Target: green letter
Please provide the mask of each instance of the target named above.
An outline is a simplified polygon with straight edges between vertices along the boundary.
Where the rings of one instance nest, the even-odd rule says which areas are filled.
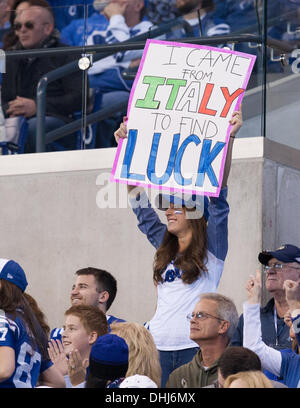
[[[146,94],[144,99],[138,99],[135,106],[138,108],[154,109],[158,109],[159,105],[160,105],[160,101],[156,101],[154,100],[155,94],[157,90],[157,87],[164,84],[165,82],[165,78],[163,77],[149,76],[145,76],[143,80],[144,85],[145,84],[149,84]]]
[[[176,79],[169,78],[166,83],[168,85],[173,85],[168,101],[166,107],[167,110],[172,110],[179,91],[179,88],[182,86],[186,86],[187,81],[186,80]]]

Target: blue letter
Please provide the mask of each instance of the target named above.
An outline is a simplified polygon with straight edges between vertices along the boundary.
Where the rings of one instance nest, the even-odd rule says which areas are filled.
[[[174,177],[177,183],[181,185],[190,185],[192,182],[192,178],[186,179],[182,176],[181,171],[181,164],[182,158],[186,148],[189,143],[194,142],[197,146],[201,141],[196,135],[192,134],[187,138],[186,138],[179,149],[177,154],[176,157],[174,169]]]
[[[218,187],[218,182],[212,167],[211,164],[216,157],[224,147],[225,143],[221,142],[217,142],[211,152],[210,151],[212,140],[204,139],[199,163],[197,180],[196,182],[196,186],[203,186],[204,178],[206,172],[213,187]]]
[[[135,147],[136,143],[137,135],[137,130],[135,129],[130,129],[128,135],[128,139],[122,167],[121,174],[121,178],[125,178],[138,180],[143,181],[145,180],[145,176],[138,174],[132,173],[131,175],[129,172]]]
[[[173,170],[174,162],[180,138],[180,134],[174,134],[172,146],[167,167],[165,174],[160,177],[156,177],[155,171],[158,147],[161,135],[161,133],[154,133],[150,155],[148,163],[147,171],[147,175],[149,179],[152,183],[160,185],[166,183],[169,179]]]

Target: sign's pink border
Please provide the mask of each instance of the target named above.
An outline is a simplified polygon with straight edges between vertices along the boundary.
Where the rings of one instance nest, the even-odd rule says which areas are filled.
[[[118,146],[111,174],[110,181],[118,182],[124,184],[128,184],[150,188],[153,188],[161,190],[166,190],[174,192],[179,192],[191,194],[204,195],[215,197],[219,196],[221,187],[220,182],[223,177],[224,168],[227,151],[231,128],[229,124],[226,137],[226,146],[223,155],[221,166],[221,171],[219,179],[219,187],[215,193],[208,193],[185,189],[173,188],[144,183],[137,182],[115,178],[116,169],[122,147],[123,139],[120,140]],[[218,50],[218,48],[193,44],[163,41],[159,40],[150,39],[146,41],[143,55],[131,91],[128,104],[127,115],[129,118],[133,96],[139,79],[141,74],[144,63],[150,44],[164,44],[182,47],[199,48],[203,48],[209,50]],[[256,58],[256,56],[250,54],[246,54],[251,59],[250,65],[242,87],[246,89],[250,77]],[[243,53],[230,50],[222,49],[222,52],[238,55],[246,55]],[[236,103],[235,110],[238,110],[244,96],[244,92],[238,99]]]

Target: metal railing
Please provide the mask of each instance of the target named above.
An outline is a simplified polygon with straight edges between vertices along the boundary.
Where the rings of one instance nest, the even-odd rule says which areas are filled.
[[[35,57],[44,57],[64,55],[68,54],[78,58],[84,54],[89,55],[93,55],[93,61],[95,62],[119,52],[144,48],[147,39],[161,36],[173,29],[184,28],[188,34],[190,26],[183,19],[177,19],[136,37],[121,43],[112,44],[70,47],[72,46],[45,49],[8,51],[6,54],[6,58]],[[76,120],[46,134],[45,133],[46,95],[47,88],[50,83],[63,77],[79,70],[78,61],[77,59],[48,73],[41,78],[38,84],[36,93],[37,97],[36,102],[37,106],[36,119],[37,117],[36,152],[44,152],[46,143],[54,141],[81,128],[81,119]],[[255,43],[263,48],[270,47],[282,52],[291,52],[295,47],[284,41],[277,40],[267,37],[263,31],[262,35],[249,34],[229,35],[196,38],[194,37],[175,39],[168,39],[168,41],[179,41],[182,43],[190,43],[208,45],[212,45],[246,43]],[[109,109],[102,109],[87,116],[85,125],[87,126],[96,122],[104,119],[115,112],[127,107],[124,102]],[[262,134],[265,135],[265,128]]]
[[[49,143],[80,129],[81,125],[81,118],[75,121],[50,132],[45,135],[45,125],[44,120],[45,116],[46,94],[46,89],[49,83],[73,72],[79,69],[77,60],[50,72],[40,80],[37,91],[37,123],[36,146],[36,151],[41,152],[45,151],[45,140]],[[191,43],[209,45],[224,44],[224,42],[236,43],[245,42],[261,43],[261,37],[252,35],[242,35],[238,36],[226,36],[204,37],[196,39],[192,38],[181,39],[181,43]],[[106,45],[89,47],[92,52],[103,50],[107,51],[97,60],[99,60],[120,51],[125,51],[135,49],[143,49],[145,45],[145,41],[140,42],[126,43],[120,43],[116,45]],[[123,102],[111,108],[101,109],[100,111],[89,114],[86,119],[86,126],[104,119],[117,112],[126,108],[127,103]]]
[[[80,118],[73,126],[70,124],[65,125],[55,131],[45,134],[45,127],[46,105],[46,94],[47,86],[52,82],[56,80],[72,73],[79,69],[77,60],[74,61],[48,73],[40,79],[37,89],[37,109],[36,148],[36,152],[45,152],[46,143],[56,140],[65,135],[72,133],[73,130],[79,130]],[[208,45],[217,45],[227,43],[253,43],[262,44],[262,37],[254,35],[245,35],[229,36],[222,36],[194,38],[179,39],[183,43],[190,43]],[[110,45],[94,46],[86,47],[85,54],[103,52],[94,61],[98,61],[117,52],[126,51],[136,49],[143,49],[145,46],[145,41],[141,41],[127,42]],[[106,118],[111,114],[118,111],[119,107],[115,107],[115,109],[109,110],[105,110],[106,114],[100,113],[98,115],[94,113],[87,116],[87,124],[91,124]],[[278,41],[272,45],[278,47]],[[126,105],[122,104],[122,109],[126,108]],[[170,41],[179,41],[177,40],[167,40]],[[270,39],[270,44],[273,42]],[[81,52],[82,55],[82,47]]]
[[[137,36],[132,39],[116,44],[95,45],[91,46],[63,47],[44,49],[7,51],[7,58],[33,57],[37,57],[41,58],[55,55],[56,56],[70,54],[68,55],[80,56],[90,54],[94,55],[94,62],[98,61],[114,54],[120,51],[125,51],[137,49],[143,49],[145,45],[145,41],[150,38],[156,38],[161,36],[172,30],[183,28],[187,33],[191,33],[189,24],[180,17],[172,22],[166,23],[157,28],[152,29],[147,32]],[[41,78],[38,84],[36,92],[36,104],[37,108],[36,115],[37,120],[36,131],[36,152],[45,152],[46,140],[54,135],[45,134],[46,98],[46,91],[49,84],[50,83],[79,70],[78,60],[75,60],[48,73]],[[65,133],[66,129],[63,125],[61,129],[61,134]],[[59,133],[56,140],[61,137]]]

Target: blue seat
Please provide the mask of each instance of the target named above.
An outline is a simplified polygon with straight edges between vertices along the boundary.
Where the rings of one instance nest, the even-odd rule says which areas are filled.
[[[76,150],[86,149],[94,149],[96,144],[97,122],[87,126],[86,132],[85,136],[81,130],[76,132],[77,137],[76,140]],[[87,113],[90,114],[96,112],[100,109],[102,102],[102,94],[95,90],[93,97],[93,107]],[[82,112],[76,112],[74,115],[75,119],[79,119],[82,118]]]
[[[28,125],[27,121],[25,117],[21,117],[20,120],[20,128],[19,135],[17,139],[17,143],[7,141],[5,142],[0,142],[0,146],[2,149],[2,155],[4,155],[19,154],[24,153],[26,140],[27,136]]]
[[[15,142],[11,142],[7,141],[0,142],[0,146],[2,149],[2,155],[21,154],[25,152],[25,147],[27,138],[28,126],[27,118],[23,117],[20,120],[20,126],[19,135]],[[51,151],[63,151],[67,149],[63,145],[58,142],[60,141],[55,141],[51,143]],[[82,136],[81,131],[77,131],[75,136],[76,138],[76,149],[81,149],[82,141]],[[88,143],[86,143],[86,148],[93,148],[95,143],[95,135],[92,134],[92,137],[89,136],[87,137]],[[80,118],[82,112],[79,112],[74,115],[76,118]],[[95,129],[90,129],[89,125],[88,131],[95,132]]]

